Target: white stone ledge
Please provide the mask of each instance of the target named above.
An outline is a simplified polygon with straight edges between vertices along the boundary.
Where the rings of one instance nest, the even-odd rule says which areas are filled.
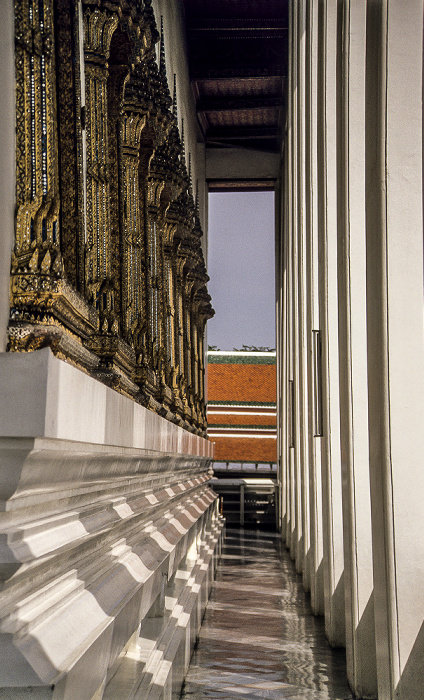
[[[0,696],[18,698],[30,696],[42,698],[90,700],[117,661],[158,593],[164,574],[169,579],[203,531],[207,539],[217,517],[216,497],[207,485],[212,446],[208,441],[182,429],[123,396],[43,349],[30,354],[1,353],[0,363]]]
[[[114,663],[156,598],[163,574],[170,580],[204,527],[206,537],[215,529],[216,513],[215,495],[204,486],[181,506],[177,504],[148,527],[140,527],[121,532],[118,540],[113,537],[88,552],[83,546],[78,557],[64,551],[61,556],[61,566],[50,572],[51,580],[33,580],[33,584],[24,595],[21,587],[14,602],[13,587],[4,600],[0,622],[0,686],[16,686],[15,698],[25,697],[23,686],[27,685],[34,689],[43,685],[48,697],[90,699],[106,674],[107,668]],[[6,688],[0,688],[0,697],[6,692]]]
[[[13,568],[17,571],[22,563],[42,563],[46,557],[83,542],[88,546],[88,540],[93,541],[92,548],[98,547],[96,538],[114,529],[121,532],[116,537],[121,537],[123,527],[127,537],[133,522],[137,531],[151,523],[163,514],[170,520],[168,525],[179,528],[179,524],[169,513],[169,509],[176,506],[182,509],[190,503],[192,494],[205,487],[207,476],[203,475],[194,479],[194,487],[185,482],[183,490],[179,494],[176,488],[175,493],[170,499],[161,485],[147,493],[142,491],[122,497],[109,496],[64,510],[62,502],[55,512],[44,515],[44,510],[26,508],[23,513],[19,510],[11,513],[10,517],[3,517],[0,526],[0,579],[7,578]],[[49,558],[49,570],[53,569],[53,562]],[[154,499],[154,503],[150,502],[149,495]]]
[[[223,518],[215,517],[206,533],[205,541],[199,543],[197,555],[191,562],[191,568],[178,568],[165,594],[164,612],[163,617],[150,617],[143,620],[139,637],[135,641],[134,649],[128,650],[116,672],[106,686],[102,700],[128,700],[135,697],[160,700],[179,694],[182,683],[188,668],[194,643],[198,633],[209,596],[217,560],[224,523]]]
[[[166,477],[168,484],[186,472],[194,475],[206,471],[209,465],[210,457],[104,445],[47,438],[14,438],[0,437],[0,512],[4,510],[11,511],[24,505],[35,505],[42,501],[46,503],[56,497],[63,499],[80,494],[89,489],[95,489],[96,493],[91,497],[98,498],[103,490],[119,489],[121,484],[126,484],[127,491],[149,478],[157,480]]]
[[[49,348],[29,353],[0,353],[0,437],[38,438],[42,437],[127,448],[135,448],[164,453],[211,457],[213,446],[209,441],[186,431],[115,391],[71,365],[55,357]]]

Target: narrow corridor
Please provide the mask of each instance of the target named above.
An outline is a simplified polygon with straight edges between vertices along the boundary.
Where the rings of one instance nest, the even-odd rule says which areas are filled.
[[[244,698],[255,700],[259,698],[309,700],[345,700],[353,698],[347,686],[344,651],[330,649],[325,637],[323,620],[312,616],[307,597],[288,553],[281,547],[278,535],[270,532],[227,529],[221,562],[200,634],[198,645],[194,653],[181,697],[182,700],[228,700]]]

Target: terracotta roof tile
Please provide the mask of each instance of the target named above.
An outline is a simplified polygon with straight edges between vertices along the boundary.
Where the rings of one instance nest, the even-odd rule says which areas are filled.
[[[214,438],[215,446],[215,453],[214,458],[218,461],[229,461],[233,460],[242,461],[265,462],[277,462],[277,441],[272,439],[233,438],[227,438]]]
[[[275,436],[260,437],[259,433],[255,438],[243,435],[223,437],[214,437],[213,432],[219,432],[219,426],[227,426],[231,431],[231,426],[237,426],[253,432],[276,425],[276,418],[269,409],[276,404],[276,369],[275,358],[266,353],[261,357],[241,353],[237,355],[212,353],[213,361],[208,364],[208,421],[211,434],[210,439],[215,442],[215,461],[232,461],[275,462],[277,458],[277,441]],[[213,402],[217,403],[218,408],[211,413]]]
[[[276,365],[232,364],[209,364],[208,369],[208,402],[218,401],[265,402],[276,402]]]

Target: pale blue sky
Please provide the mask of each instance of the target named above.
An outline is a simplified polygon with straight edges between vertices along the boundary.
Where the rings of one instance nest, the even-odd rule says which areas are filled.
[[[208,323],[208,345],[215,345],[223,351],[248,345],[275,347],[275,335],[274,208],[274,192],[242,192],[237,193],[210,193],[209,198],[209,232],[208,273],[211,279],[208,288],[216,314]]]

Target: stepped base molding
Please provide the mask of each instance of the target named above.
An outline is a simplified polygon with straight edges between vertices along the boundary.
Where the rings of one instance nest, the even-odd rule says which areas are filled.
[[[0,354],[0,393],[3,397],[0,415],[0,697],[17,699],[26,697],[74,700],[178,697],[207,600],[219,550],[223,522],[218,513],[216,496],[208,486],[211,443],[169,422],[52,355],[48,348],[31,354]]]

